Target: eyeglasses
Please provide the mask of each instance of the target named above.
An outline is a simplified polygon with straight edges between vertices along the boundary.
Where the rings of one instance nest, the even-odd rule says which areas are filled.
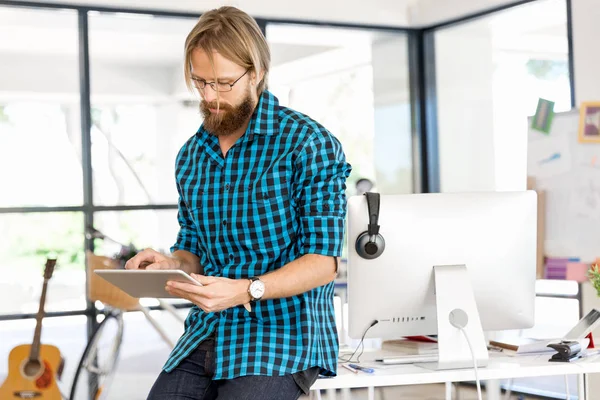
[[[241,76],[232,83],[212,82],[208,82],[202,79],[197,78],[193,77],[191,78],[193,81],[196,88],[202,91],[204,91],[207,85],[208,85],[215,91],[223,92],[227,92],[232,91],[233,87],[240,79],[246,75],[249,70],[248,68]]]

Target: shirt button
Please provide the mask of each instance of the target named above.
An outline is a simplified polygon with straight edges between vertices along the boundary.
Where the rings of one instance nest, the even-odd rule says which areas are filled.
[[[232,263],[234,259],[234,255],[233,254],[229,254],[229,258],[231,262],[232,260]]]
[[[229,191],[228,190],[230,189],[230,185],[228,182],[225,186],[225,190]]]
[[[223,220],[222,224],[224,225],[222,226],[226,226],[227,224],[227,220]]]

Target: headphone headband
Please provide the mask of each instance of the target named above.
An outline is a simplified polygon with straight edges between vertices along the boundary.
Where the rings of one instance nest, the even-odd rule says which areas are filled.
[[[378,224],[379,213],[380,207],[380,194],[371,192],[364,193],[367,199],[369,217],[368,234],[371,236],[378,235],[380,226]]]

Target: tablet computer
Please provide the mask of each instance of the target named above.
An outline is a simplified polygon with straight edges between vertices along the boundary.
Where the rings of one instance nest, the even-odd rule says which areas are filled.
[[[120,270],[94,270],[96,274],[127,293],[132,296],[138,298],[142,297],[161,298],[174,298],[178,297],[168,293],[165,289],[167,281],[176,281],[195,284],[201,286],[201,283],[197,281],[185,272],[181,270]]]

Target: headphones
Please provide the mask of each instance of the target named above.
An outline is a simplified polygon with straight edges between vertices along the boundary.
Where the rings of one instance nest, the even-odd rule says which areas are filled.
[[[367,197],[367,201],[369,216],[369,221],[368,230],[361,233],[358,237],[355,244],[355,249],[359,256],[365,259],[374,259],[380,256],[383,252],[385,248],[385,241],[382,235],[379,234],[379,227],[378,223],[380,204],[380,194],[378,193],[367,192],[363,194]]]

